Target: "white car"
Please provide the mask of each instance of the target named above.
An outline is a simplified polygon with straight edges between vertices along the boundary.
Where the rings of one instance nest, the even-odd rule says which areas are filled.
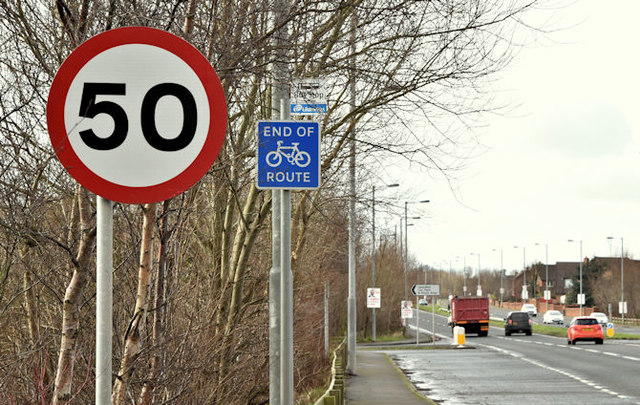
[[[535,305],[531,304],[523,304],[520,311],[524,312],[528,312],[530,316],[535,317],[537,316],[537,310]]]
[[[607,315],[601,312],[594,312],[590,314],[591,317],[596,318],[603,329],[604,330],[609,322]]]
[[[543,317],[543,323],[546,324],[558,324],[563,325],[564,321],[564,318],[561,312],[556,310],[548,310],[550,311],[546,311]]]

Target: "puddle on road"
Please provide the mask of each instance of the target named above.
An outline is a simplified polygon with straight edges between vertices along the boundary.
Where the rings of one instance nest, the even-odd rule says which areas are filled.
[[[630,403],[597,390],[554,372],[540,367],[534,367],[519,359],[490,350],[479,349],[470,351],[445,350],[424,352],[414,351],[386,352],[420,392],[435,402],[444,405],[510,405],[516,403],[548,404],[559,403],[580,403],[581,405],[626,404]]]

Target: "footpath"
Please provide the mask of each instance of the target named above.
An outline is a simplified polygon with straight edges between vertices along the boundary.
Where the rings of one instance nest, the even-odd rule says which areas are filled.
[[[419,394],[400,369],[396,367],[384,352],[359,347],[356,352],[356,375],[348,376],[346,384],[346,405],[418,405],[433,404],[435,403]]]

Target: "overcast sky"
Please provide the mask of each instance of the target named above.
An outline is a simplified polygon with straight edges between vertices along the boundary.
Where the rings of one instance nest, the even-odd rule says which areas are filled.
[[[579,260],[580,243],[569,243],[568,239],[582,240],[583,257],[620,255],[620,237],[624,238],[625,253],[640,259],[640,77],[640,1],[632,0],[601,1],[583,0],[555,12],[556,22],[569,28],[553,34],[554,42],[546,41],[522,50],[498,84],[519,107],[507,117],[489,117],[488,125],[479,130],[480,140],[488,151],[474,160],[459,182],[460,202],[456,200],[445,182],[414,181],[412,187],[423,190],[419,198],[428,198],[432,201],[420,211],[427,214],[409,229],[409,249],[422,263],[448,268],[450,260],[454,269],[461,269],[464,261],[476,271],[479,258],[469,253],[480,253],[480,268],[498,269],[501,249],[506,270],[522,269],[524,245],[527,265],[538,260],[545,262],[545,244],[548,248],[549,262]],[[410,181],[408,176],[401,181],[404,185]],[[607,236],[618,237],[613,241],[607,240]]]

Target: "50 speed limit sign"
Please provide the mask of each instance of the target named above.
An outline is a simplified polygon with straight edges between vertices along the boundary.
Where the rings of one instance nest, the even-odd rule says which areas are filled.
[[[127,27],[107,31],[89,39],[72,52],[60,68],[52,84],[47,105],[47,122],[51,143],[60,161],[73,178],[89,190],[107,199],[125,203],[142,203],[162,201],[187,190],[205,174],[215,161],[223,143],[227,122],[227,108],[222,86],[214,69],[198,50],[182,39],[167,32],[147,27]]]

